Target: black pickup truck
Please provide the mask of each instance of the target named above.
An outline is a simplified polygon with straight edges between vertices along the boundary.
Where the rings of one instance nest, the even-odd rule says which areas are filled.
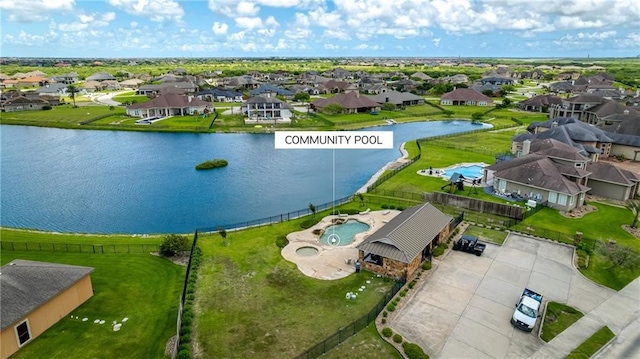
[[[453,250],[459,250],[464,252],[471,253],[475,254],[476,256],[480,256],[486,248],[486,245],[478,241],[478,238],[470,235],[462,235],[461,238],[456,241],[453,246]]]

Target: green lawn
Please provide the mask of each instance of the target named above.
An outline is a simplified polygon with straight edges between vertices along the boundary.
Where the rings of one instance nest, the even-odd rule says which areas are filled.
[[[507,236],[507,232],[471,225],[465,230],[464,234],[466,234],[478,237],[481,241],[490,242],[502,245]]]
[[[78,107],[74,108],[68,105],[55,106],[50,110],[29,111],[2,113],[0,115],[0,124],[7,124],[37,125],[59,127],[76,127],[78,123],[103,115],[124,113],[124,109],[116,108],[112,110],[107,106],[94,105]]]
[[[604,326],[590,337],[584,342],[567,355],[565,359],[586,359],[590,358],[601,348],[605,345],[616,336],[614,334],[607,326]]]
[[[116,244],[120,245],[125,244],[152,244],[156,245],[162,242],[164,236],[158,235],[151,235],[146,237],[129,235],[109,235],[89,234],[57,233],[23,230],[4,227],[0,229],[0,237],[2,242],[21,242],[40,243],[85,244]]]
[[[374,324],[373,323],[345,341],[321,357],[323,359],[361,358],[365,352],[367,359],[399,359],[403,358],[394,347],[381,338]]]
[[[297,356],[372,310],[393,283],[366,272],[337,280],[318,280],[303,275],[294,264],[283,259],[275,243],[277,238],[298,230],[303,219],[277,225],[227,233],[228,246],[223,246],[221,237],[216,234],[200,237],[199,244],[203,251],[203,257],[200,265],[195,304],[197,311],[193,337],[197,342],[198,353],[203,357],[245,358],[260,353],[260,358],[285,358]],[[345,300],[345,293],[356,290],[362,285],[366,285],[367,289],[359,295],[357,301]]]
[[[72,358],[164,358],[165,343],[175,333],[178,303],[181,293],[184,268],[165,259],[147,254],[91,254],[39,252],[23,252],[3,250],[0,262],[4,264],[14,259],[33,260],[93,267],[94,271],[91,275],[94,292],[94,296],[70,314],[78,317],[78,320],[69,316],[63,318],[47,331],[16,353],[12,358],[59,358],[63,359]],[[129,318],[120,331],[114,332],[110,325],[114,320],[119,322],[125,317]],[[96,318],[107,321],[102,325],[92,323]],[[89,318],[86,322],[81,321],[84,317]]]
[[[547,343],[585,315],[583,313],[569,306],[555,302],[549,302],[546,309],[545,318],[542,326],[541,339]]]

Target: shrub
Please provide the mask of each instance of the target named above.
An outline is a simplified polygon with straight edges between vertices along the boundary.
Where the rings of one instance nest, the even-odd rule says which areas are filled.
[[[186,250],[188,247],[188,240],[186,236],[183,236],[174,234],[170,234],[165,236],[163,241],[160,246],[160,254],[167,257],[176,255],[178,252]]]
[[[46,105],[44,106],[43,106],[42,110],[51,110],[52,108],[52,106]]]
[[[392,303],[393,304],[389,304],[387,307],[387,310],[390,312],[394,312],[396,308],[396,306]]]
[[[317,224],[319,220],[315,219],[309,219],[304,221],[300,224],[300,228],[307,229]]]
[[[381,321],[382,324],[386,324],[387,321],[384,317]]]
[[[624,161],[626,158],[624,154],[619,154],[615,156],[618,161]]]
[[[411,281],[408,285],[410,289],[413,289],[417,283],[414,279],[413,281]]]
[[[189,327],[183,326],[182,325],[179,332],[180,336],[190,335],[191,333],[191,329],[189,325]]]
[[[179,351],[176,357],[176,359],[191,359],[191,355],[189,351],[185,349]]]
[[[422,265],[422,269],[426,270],[430,270],[432,267],[432,263],[429,261],[425,261]]]
[[[382,312],[384,318],[388,317],[388,312],[387,311],[383,311],[383,314]]]
[[[408,294],[407,293],[406,291],[402,291],[398,294],[402,297],[404,297]]]
[[[382,335],[387,338],[391,337],[393,334],[392,328],[386,327],[382,329]]]
[[[390,207],[386,204],[382,204],[381,207],[383,209],[387,209]]]
[[[429,356],[423,351],[421,347],[413,343],[405,342],[402,345],[404,352],[409,359],[429,359]]]
[[[394,111],[396,108],[396,106],[392,103],[387,102],[382,104],[381,109],[387,111]]]
[[[196,170],[203,170],[224,167],[228,165],[227,161],[223,159],[215,159],[213,160],[209,160],[196,165]]]
[[[278,246],[280,248],[284,248],[289,242],[286,236],[280,236],[276,238],[276,246]]]
[[[402,343],[403,339],[401,335],[396,333],[396,334],[393,335],[393,341],[396,343]]]
[[[394,205],[389,205],[389,209],[396,209],[396,206]]]

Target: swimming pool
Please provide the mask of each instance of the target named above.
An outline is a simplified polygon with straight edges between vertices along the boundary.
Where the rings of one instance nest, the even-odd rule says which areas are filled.
[[[334,246],[344,246],[353,243],[355,234],[363,232],[369,229],[369,225],[356,220],[351,219],[342,224],[332,225],[326,228],[323,234],[321,235],[320,240],[323,244]]]
[[[483,177],[483,170],[484,166],[480,165],[472,165],[464,166],[458,165],[449,169],[445,169],[444,178],[449,179],[454,173],[458,173],[462,174],[465,178],[470,179],[475,179]]]

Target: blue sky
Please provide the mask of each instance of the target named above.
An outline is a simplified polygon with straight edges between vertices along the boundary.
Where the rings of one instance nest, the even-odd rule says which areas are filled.
[[[336,0],[200,0],[188,1],[166,0],[0,0],[2,46],[0,55],[4,57],[189,57],[346,57],[350,56],[383,57],[630,57],[640,55],[640,8],[635,0]]]

